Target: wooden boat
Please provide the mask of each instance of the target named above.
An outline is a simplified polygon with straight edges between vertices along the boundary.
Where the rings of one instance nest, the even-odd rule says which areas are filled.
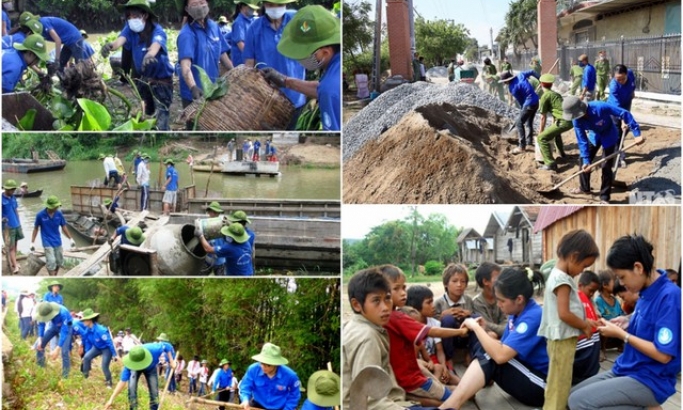
[[[40,197],[42,194],[43,190],[36,190],[34,191],[30,191],[26,193],[22,194],[20,192],[16,191],[14,195],[15,197],[20,198],[29,198]]]
[[[11,159],[2,159],[2,172],[13,173],[31,173],[61,170],[66,167],[67,161],[65,160],[54,160],[40,159],[36,161],[31,159],[11,158]]]
[[[109,236],[107,233],[103,235],[97,235],[97,232],[106,232],[106,228],[103,225],[98,218],[86,216],[74,211],[66,210],[62,211],[68,227],[71,231],[76,233],[90,243],[103,244],[108,240]],[[113,228],[109,228],[110,231]]]

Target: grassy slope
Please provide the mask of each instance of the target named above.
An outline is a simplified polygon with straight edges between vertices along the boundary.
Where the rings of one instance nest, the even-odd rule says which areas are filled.
[[[10,384],[15,400],[3,400],[3,410],[17,410],[21,409],[44,410],[50,409],[81,410],[102,409],[113,391],[106,388],[103,375],[99,368],[99,359],[96,360],[89,379],[84,379],[79,371],[80,361],[73,349],[71,373],[68,379],[61,379],[61,358],[55,361],[47,359],[48,365],[44,370],[36,365],[35,352],[30,349],[29,341],[21,340],[18,328],[18,320],[15,312],[8,312],[4,330],[14,347],[12,363],[6,364],[6,382]],[[183,404],[184,396],[167,396],[162,404],[163,410],[182,410],[186,408]],[[149,397],[147,393],[146,384],[143,379],[138,386],[139,409],[149,408]],[[114,409],[128,409],[127,390],[125,389],[114,401]],[[114,382],[118,380],[122,368],[119,363],[112,363],[111,368]]]

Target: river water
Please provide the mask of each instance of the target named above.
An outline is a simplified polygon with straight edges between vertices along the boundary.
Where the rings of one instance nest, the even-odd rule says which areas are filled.
[[[283,199],[313,199],[340,200],[340,169],[309,169],[292,166],[280,166],[281,176],[277,177],[232,176],[215,173],[194,172],[196,191],[196,198],[204,197],[208,181],[208,197],[236,198]],[[69,161],[65,169],[61,171],[30,174],[3,173],[3,180],[14,179],[19,183],[27,181],[30,190],[44,189],[41,198],[26,198],[18,199],[20,219],[26,239],[19,242],[18,249],[25,254],[30,251],[30,239],[36,214],[44,208],[44,203],[48,195],[56,195],[62,203],[62,209],[71,209],[70,189],[71,185],[86,186],[100,185],[105,176],[102,161]],[[179,185],[183,187],[191,185],[192,179],[188,165],[183,162],[176,165],[179,175]],[[156,188],[159,177],[159,163],[150,163],[150,185]],[[92,245],[74,235],[78,247]],[[42,247],[39,234],[36,239],[36,247]],[[63,243],[68,249],[68,240],[63,236]],[[132,165],[124,160],[124,165],[127,169]]]

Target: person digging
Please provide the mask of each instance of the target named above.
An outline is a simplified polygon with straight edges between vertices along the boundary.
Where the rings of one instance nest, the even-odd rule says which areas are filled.
[[[540,168],[541,170],[552,171],[557,171],[557,165],[553,156],[550,144],[554,141],[559,155],[562,159],[566,157],[563,146],[562,133],[569,130],[573,127],[572,122],[562,118],[563,113],[562,108],[563,99],[561,95],[551,89],[555,79],[555,76],[551,74],[545,74],[540,77],[540,83],[544,90],[539,102],[539,110],[541,115],[540,126],[540,132],[537,138],[537,143],[540,149],[543,159],[544,164]],[[552,123],[546,129],[547,114],[552,114]]]
[[[584,171],[580,176],[580,188],[575,188],[570,192],[576,194],[581,193],[590,194],[590,166],[601,146],[603,150],[603,157],[607,157],[618,150],[619,131],[612,120],[613,117],[617,117],[624,122],[622,129],[632,131],[635,139],[635,143],[639,145],[646,140],[641,134],[639,125],[628,111],[599,101],[593,101],[586,103],[573,96],[569,96],[562,102],[563,120],[572,121],[580,151],[581,167]],[[611,158],[602,165],[602,177],[600,191],[601,204],[610,202],[611,188],[613,181],[613,169],[615,158]]]

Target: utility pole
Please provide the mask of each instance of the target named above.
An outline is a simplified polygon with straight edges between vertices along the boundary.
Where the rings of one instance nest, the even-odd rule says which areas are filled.
[[[376,0],[375,11],[376,11],[375,22],[375,28],[374,49],[373,54],[374,60],[372,77],[373,76],[372,82],[374,86],[374,91],[378,93],[380,92],[380,82],[381,60],[381,37],[382,15],[382,0]]]
[[[494,55],[494,50],[493,33],[493,29],[491,26],[490,31],[490,41],[491,57],[495,56]]]
[[[408,0],[409,22],[409,31],[411,51],[411,60],[413,59],[416,51],[415,33],[414,20],[414,13],[413,0]]]

